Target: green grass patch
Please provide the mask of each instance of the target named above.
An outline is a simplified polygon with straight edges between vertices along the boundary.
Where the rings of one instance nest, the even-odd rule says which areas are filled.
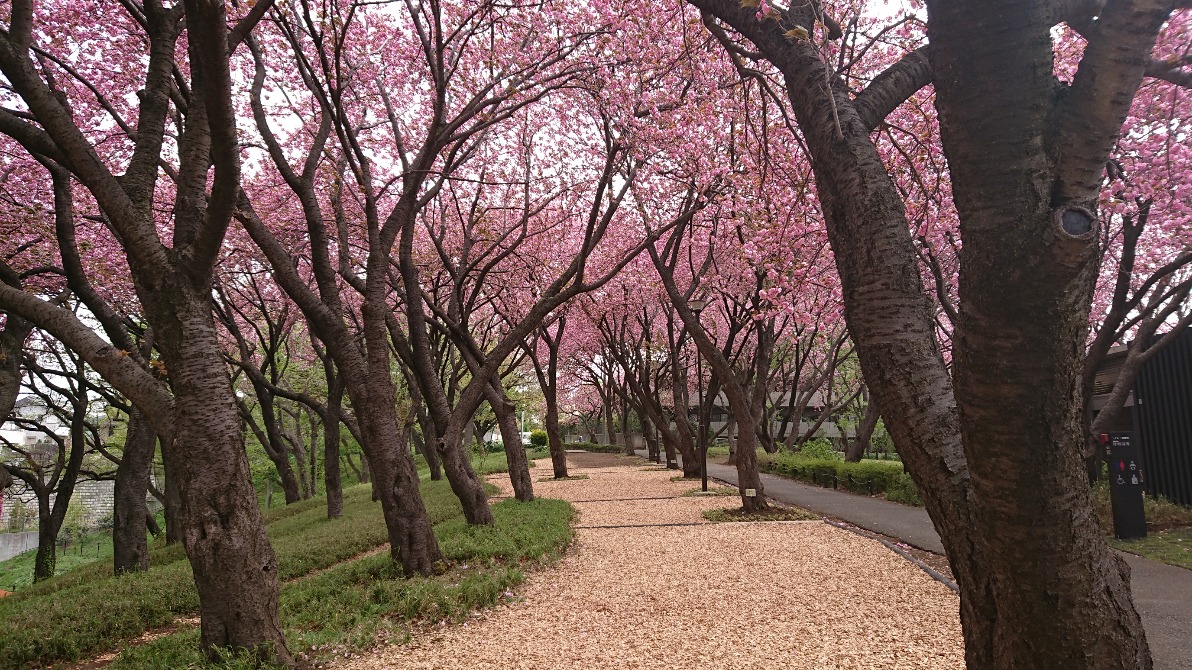
[[[72,541],[64,547],[59,547],[56,556],[55,575],[62,575],[94,562],[110,562],[113,554],[111,531],[104,530],[92,532]],[[36,548],[0,562],[0,590],[18,591],[31,586],[35,564]]]
[[[820,516],[799,508],[789,507],[772,507],[766,510],[755,512],[746,512],[742,509],[735,509],[725,510],[721,509],[711,510],[705,510],[703,514],[704,518],[710,521],[719,523],[724,522],[790,521],[800,521],[821,520]]]
[[[914,506],[923,505],[914,482],[904,470],[901,462],[893,461],[863,460],[858,463],[849,463],[834,459],[812,459],[800,455],[780,452],[776,454],[758,454],[758,466],[760,471],[824,486],[847,490],[868,495],[883,495],[888,500]]]
[[[707,491],[703,491],[701,487],[696,487],[681,494],[686,497],[705,497],[709,496],[713,497],[722,496],[739,496],[740,492],[737,488],[719,487],[710,487]]]
[[[585,480],[590,479],[589,475],[583,474],[579,475],[570,475],[565,477],[557,478],[548,476],[539,478],[537,482],[553,482],[562,481]]]
[[[1192,507],[1185,507],[1162,497],[1155,498],[1143,495],[1144,514],[1149,532],[1180,528],[1192,527]],[[1113,533],[1112,510],[1108,481],[1103,479],[1093,487],[1093,497],[1098,519],[1107,533]]]
[[[1125,541],[1114,538],[1109,541],[1116,548],[1154,560],[1192,570],[1192,528],[1177,528],[1163,531],[1149,532],[1147,538]]]
[[[1192,508],[1183,506],[1161,497],[1155,498],[1144,496],[1143,501],[1148,537],[1142,539],[1125,541],[1110,537],[1109,542],[1116,548],[1153,560],[1192,570]],[[1112,536],[1113,531],[1112,510],[1108,482],[1103,480],[1093,487],[1093,500],[1099,523],[1106,534]]]
[[[690,477],[682,475],[671,476],[670,481],[672,482],[697,481],[701,481],[702,479],[699,475]]]
[[[459,620],[477,608],[490,606],[513,597],[512,589],[524,580],[524,568],[557,557],[571,541],[573,510],[567,502],[542,499],[527,503],[508,500],[493,505],[494,526],[470,527],[459,517],[439,522],[434,531],[448,562],[442,575],[405,578],[387,552],[341,563],[309,577],[283,585],[280,605],[288,644],[293,652],[316,663],[373,645],[377,640],[399,641],[408,638],[408,624],[413,621]],[[182,631],[120,654],[112,669],[210,667],[197,652],[197,631]],[[238,669],[246,659],[230,659],[217,667]]]
[[[74,660],[112,649],[150,629],[165,626],[177,618],[196,614],[199,604],[189,565],[181,546],[155,542],[150,548],[150,571],[114,578],[110,561],[95,561],[63,575],[23,588],[12,596],[0,600],[0,669],[20,668],[33,664],[43,665],[62,660]],[[266,529],[278,558],[280,579],[291,580],[327,568],[388,542],[379,503],[371,501],[371,486],[361,485],[344,490],[344,517],[327,520],[323,499],[308,500],[265,512]],[[445,481],[422,483],[421,491],[433,524],[440,524],[462,516],[462,508]],[[150,665],[141,667],[176,667]]]

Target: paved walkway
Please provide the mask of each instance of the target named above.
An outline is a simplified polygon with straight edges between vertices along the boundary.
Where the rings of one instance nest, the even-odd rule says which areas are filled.
[[[1154,658],[1156,670],[1187,670],[1192,667],[1192,572],[1122,552],[1132,571],[1132,588],[1135,604],[1142,617]],[[852,493],[823,488],[767,474],[761,474],[766,494],[780,501],[843,520],[860,527],[898,539],[909,545],[942,554],[943,546],[925,510]],[[735,485],[737,479],[736,467],[708,463],[709,476]]]

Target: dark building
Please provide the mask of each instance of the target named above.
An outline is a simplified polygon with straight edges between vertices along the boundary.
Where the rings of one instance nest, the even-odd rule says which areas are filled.
[[[1159,351],[1140,370],[1131,393],[1125,403],[1125,409],[1106,430],[1116,432],[1131,432],[1135,434],[1142,461],[1146,491],[1152,496],[1163,496],[1184,505],[1192,506],[1192,330],[1186,330]],[[1113,388],[1126,357],[1126,346],[1112,348],[1098,368],[1091,408],[1095,415],[1104,406],[1106,398]]]
[[[1192,330],[1185,330],[1143,366],[1136,379],[1132,412],[1133,423],[1143,461],[1146,488],[1150,495],[1161,495],[1183,505],[1192,505]]]

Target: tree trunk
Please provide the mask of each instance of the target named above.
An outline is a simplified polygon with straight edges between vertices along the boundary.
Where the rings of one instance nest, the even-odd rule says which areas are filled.
[[[301,413],[295,408],[289,407],[282,410],[282,416],[288,416],[293,425],[287,426],[284,419],[279,420],[279,427],[283,442],[288,444],[294,456],[294,466],[291,470],[287,457],[286,468],[295,481],[300,501],[313,497],[306,475],[307,469],[306,447],[302,433]],[[290,502],[287,491],[287,505]]]
[[[431,481],[440,481],[443,477],[441,463],[436,451],[428,446],[427,442],[422,435],[427,435],[425,426],[423,426],[423,432],[416,432],[412,434],[412,438],[416,452],[423,456],[428,465]]]
[[[1056,120],[1074,113],[1063,101],[1080,100],[1079,112],[1094,115],[1129,104],[1120,64],[1111,63],[1106,77],[1092,77],[1083,64],[1072,89],[1058,96],[1051,63],[1050,6],[1037,3],[929,3],[930,54],[943,138],[962,227],[961,312],[954,337],[956,393],[933,337],[932,307],[926,303],[900,198],[868,137],[871,127],[862,121],[846,87],[829,75],[812,45],[788,42],[733,3],[692,0],[726,17],[757,44],[785,74],[790,99],[807,142],[844,293],[846,314],[867,382],[881,405],[886,424],[940,534],[959,585],[967,664],[971,668],[1150,668],[1151,662],[1140,620],[1132,607],[1126,569],[1110,553],[1092,518],[1091,503],[1080,469],[1079,357],[1087,325],[1088,249],[1096,236],[1094,219],[1060,198],[1082,179],[1096,186],[1105,161],[1097,119],[1067,120],[1057,130],[1087,133],[1083,140],[1057,133]],[[1102,32],[1163,18],[1145,3],[1108,4],[1085,59],[1135,58],[1134,50],[1149,52],[1155,34]],[[1088,163],[1087,174],[1060,180],[1051,161],[1060,159],[1068,166]],[[1145,53],[1134,68],[1140,79]]]
[[[241,426],[229,378],[223,366],[211,363],[221,359],[208,295],[200,290],[184,296],[173,290],[167,310],[158,305],[156,311],[170,313],[173,328],[155,328],[175,398],[175,410],[170,427],[174,430],[174,441],[166,447],[168,464],[181,496],[182,542],[189,558],[200,601],[201,646],[212,656],[221,648],[242,649],[292,665],[278,618],[279,587],[276,557],[266,535],[249,469]]]
[[[602,412],[606,434],[606,442],[610,445],[614,443],[614,427],[612,405],[612,398],[613,392],[609,389],[608,396],[604,399]],[[612,383],[610,380],[608,383]]]
[[[639,419],[643,427],[643,435],[647,449],[647,459],[656,463],[661,462],[661,455],[659,441],[649,417],[644,412],[639,414]]]
[[[674,442],[668,438],[663,434],[662,438],[666,460],[667,469],[678,469],[677,458],[678,460],[677,451]]]
[[[684,478],[695,478],[701,475],[700,464],[695,446],[695,439],[691,430],[690,418],[688,413],[689,401],[686,385],[687,381],[678,357],[678,351],[672,351],[671,358],[673,386],[672,395],[674,403],[676,440],[667,440],[668,467],[675,462],[673,452],[677,449],[682,455],[682,470]]]
[[[340,425],[343,409],[342,405],[343,387],[336,376],[332,375],[328,380],[329,388],[323,427],[324,431],[324,483],[327,499],[327,518],[332,519],[341,517],[343,512],[343,500],[342,479],[340,467]],[[333,367],[329,363],[324,366],[329,369]]]
[[[485,395],[497,418],[509,470],[509,475],[517,501],[528,502],[534,499],[532,480],[530,475],[526,453],[518,428],[515,406],[506,395],[498,380],[494,380],[486,390]]]
[[[318,464],[320,421],[316,414],[308,407],[303,406],[303,410],[307,417],[310,437],[309,448],[310,459],[307,473],[310,494],[312,498],[317,495]]]
[[[1068,139],[1055,131],[1056,98],[1049,8],[1039,5],[1011,10],[931,4],[931,51],[942,137],[949,163],[963,234],[960,258],[960,311],[953,338],[956,397],[983,548],[984,567],[991,579],[992,628],[979,636],[966,632],[966,642],[988,645],[998,667],[1150,668],[1151,660],[1139,616],[1132,605],[1128,568],[1108,547],[1095,516],[1080,457],[1085,443],[1079,385],[1095,271],[1094,256],[1097,245],[1095,187],[1085,194],[1063,172],[1096,145],[1085,140],[1067,156],[1056,146]],[[1114,72],[1097,83],[1097,104],[1113,105]],[[1148,3],[1123,3],[1120,10],[1143,15]],[[1115,6],[1102,14],[1100,25],[1113,27]],[[1123,54],[1143,43],[1143,36],[1131,34]],[[1141,62],[1128,98],[1132,96],[1143,71]],[[1105,158],[1094,169],[1099,183]]]
[[[493,523],[493,518],[483,486],[472,467],[464,450],[458,447],[462,439],[463,429],[457,416],[453,416],[443,436],[439,438],[436,447],[442,459],[445,474],[453,491],[460,500],[467,522],[472,525],[488,525]]]
[[[144,415],[135,408],[129,414],[126,437],[120,465],[117,470],[114,484],[113,545],[114,574],[148,570],[149,560],[146,532],[146,517],[151,519],[146,502],[150,471],[157,442],[156,433]]]
[[[39,491],[37,495],[38,501],[38,546],[35,557],[33,580],[36,583],[54,577],[56,566],[56,541],[60,527],[51,513],[48,491],[43,492]]]
[[[870,396],[865,412],[856,430],[855,438],[850,442],[845,454],[845,462],[860,462],[865,452],[869,449],[872,436],[880,416],[880,410],[875,398]],[[843,436],[847,441],[847,435]]]
[[[738,445],[737,438],[735,433],[736,425],[735,417],[731,413],[726,426],[726,436],[729,447],[729,455],[726,465],[735,466],[738,460]]]
[[[182,541],[183,534],[182,523],[182,502],[177,475],[172,464],[172,450],[167,449],[166,444],[159,438],[158,443],[162,454],[163,474],[164,482],[162,502],[164,508],[166,543],[171,544]]]
[[[632,440],[630,439],[629,420],[629,408],[627,402],[622,401],[620,415],[621,433],[623,442],[622,447],[622,452],[626,455],[633,455],[633,451]]]
[[[548,446],[551,457],[553,473],[554,478],[559,479],[569,476],[564,443],[560,430],[557,400],[554,384],[544,389],[544,395],[546,399],[546,408],[544,420],[548,439]]]
[[[263,428],[257,422],[248,404],[237,397],[237,406],[241,417],[260,443],[267,456],[274,465],[284,494],[286,504],[291,504],[302,499],[301,491],[298,480],[294,473],[289,460],[289,451],[284,440],[282,421],[277,411],[275,395],[265,386],[263,379],[250,375],[259,406]]]

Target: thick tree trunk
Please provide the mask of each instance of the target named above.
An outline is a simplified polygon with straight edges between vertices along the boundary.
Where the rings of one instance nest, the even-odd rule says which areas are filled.
[[[532,480],[530,475],[526,453],[518,428],[515,406],[506,395],[499,382],[494,380],[486,390],[485,395],[497,418],[509,470],[509,475],[517,500],[524,502],[532,501],[534,497]]]
[[[150,473],[157,440],[156,433],[144,415],[134,408],[129,415],[121,462],[117,470],[114,485],[113,542],[113,565],[115,574],[144,571],[149,568],[149,559],[146,532],[146,518],[151,519],[146,502]]]
[[[375,498],[380,501],[388,530],[392,558],[400,564],[407,575],[433,573],[437,562],[442,561],[442,555],[433,533],[431,524],[420,494],[417,472],[405,446],[395,446],[408,444],[408,435],[400,435],[393,403],[388,403],[389,416],[374,416],[363,422],[367,436],[366,440],[374,445],[396,445],[390,450],[372,449],[367,462]],[[402,431],[408,433],[410,426],[406,425]]]
[[[388,343],[381,332],[385,348],[379,359],[371,361],[367,369],[355,369],[349,364],[340,367],[357,417],[360,421],[368,473],[372,484],[374,499],[380,501],[385,519],[393,559],[401,565],[405,574],[431,575],[442,556],[419,490],[419,478],[409,450],[412,423],[399,421],[396,405],[396,392],[388,367]],[[344,363],[360,363],[357,358]],[[366,304],[366,310],[376,308]],[[375,351],[370,345],[370,355]]]
[[[1037,4],[966,6],[929,1],[931,49],[943,143],[948,156],[963,239],[960,255],[960,311],[954,333],[955,381],[965,455],[968,461],[993,609],[990,629],[979,637],[966,630],[966,642],[989,645],[997,667],[1150,668],[1151,660],[1141,621],[1132,604],[1128,567],[1111,552],[1096,521],[1081,461],[1085,435],[1079,386],[1095,270],[1097,240],[1095,187],[1084,192],[1070,172],[1101,139],[1095,134],[1072,146],[1056,127],[1057,101],[1052,69],[1051,8]],[[1107,8],[1098,24],[1111,30],[1116,20],[1138,25],[1136,17],[1153,12],[1155,31],[1165,14],[1142,1]],[[1094,85],[1102,109],[1118,104],[1116,64],[1101,63],[1108,70]],[[1124,58],[1146,40],[1144,35],[1131,34],[1126,45],[1107,47]],[[1140,53],[1132,98],[1150,46]],[[1099,183],[1105,157],[1090,172]],[[1096,133],[1096,125],[1088,124],[1078,132]],[[1087,58],[1098,58],[1093,45]]]
[[[769,507],[764,494],[764,489],[757,466],[757,444],[756,433],[751,430],[740,430],[737,446],[737,461],[738,485],[741,497],[743,509],[747,511],[762,511]]]
[[[190,295],[169,295],[172,328],[156,328],[175,398],[175,414],[169,427],[174,430],[174,441],[167,446],[167,460],[181,496],[182,542],[189,558],[200,601],[201,645],[211,655],[221,648],[244,649],[292,665],[278,618],[279,587],[276,557],[266,535],[251,477],[230,381],[223,366],[211,364],[221,359],[208,296],[199,290]]]

